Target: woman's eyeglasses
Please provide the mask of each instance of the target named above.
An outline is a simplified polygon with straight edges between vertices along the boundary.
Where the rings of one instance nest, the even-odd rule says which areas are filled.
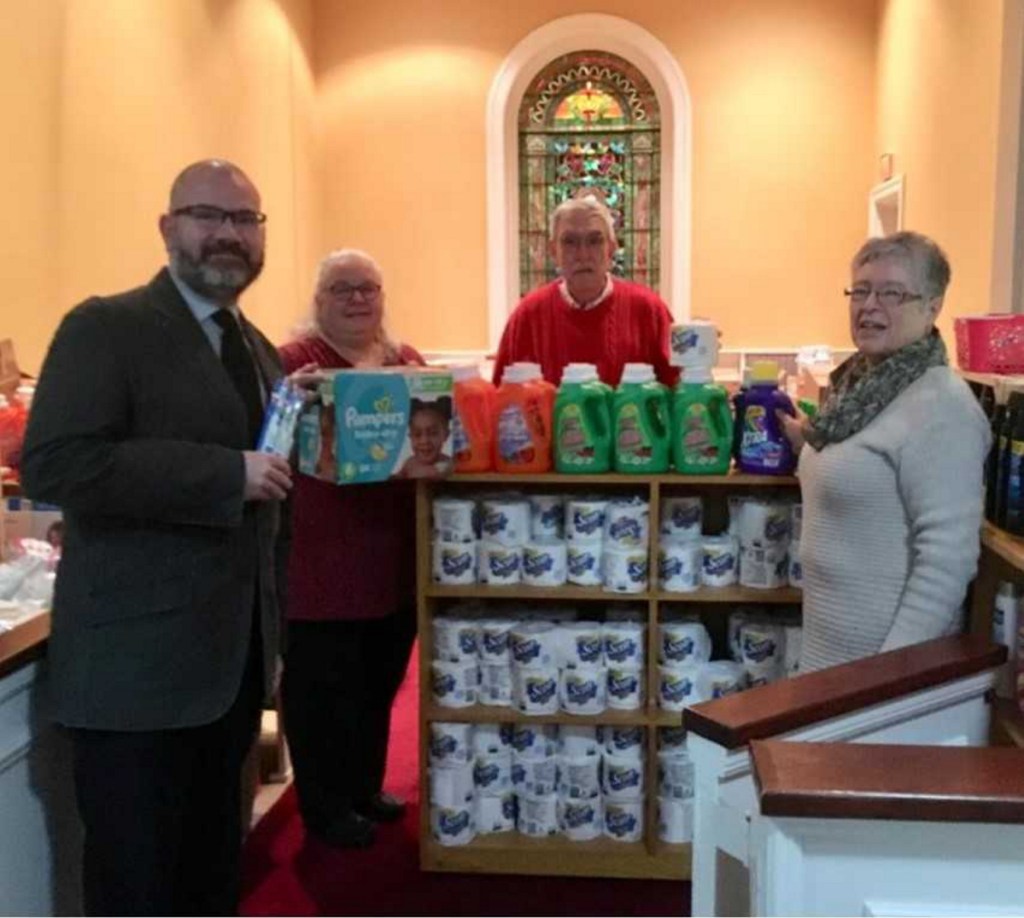
[[[884,287],[877,289],[867,286],[856,286],[844,289],[844,295],[849,298],[851,302],[859,305],[865,303],[873,293],[877,302],[882,306],[888,308],[895,308],[908,302],[924,299],[923,295],[909,292],[900,287]]]

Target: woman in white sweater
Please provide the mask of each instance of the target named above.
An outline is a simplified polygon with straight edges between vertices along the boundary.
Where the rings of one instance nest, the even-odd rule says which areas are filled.
[[[961,627],[961,609],[967,587],[976,570],[983,497],[983,468],[991,437],[986,419],[966,384],[949,368],[944,343],[934,327],[951,274],[945,254],[931,239],[915,233],[903,232],[866,242],[853,259],[849,303],[851,336],[859,351],[832,373],[830,392],[816,420],[780,418],[799,456],[799,470],[803,499],[804,631],[801,670],[815,670],[956,632]]]

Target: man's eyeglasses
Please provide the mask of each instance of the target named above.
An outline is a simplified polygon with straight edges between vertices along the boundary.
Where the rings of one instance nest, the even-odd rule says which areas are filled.
[[[340,282],[328,286],[326,290],[332,297],[344,301],[351,301],[356,293],[359,293],[364,301],[373,301],[378,297],[381,291],[381,285],[370,282],[366,282],[356,285]]]
[[[179,207],[170,212],[172,216],[187,216],[196,221],[205,228],[211,230],[218,230],[225,220],[229,220],[237,229],[252,229],[265,223],[267,218],[265,213],[246,209],[234,210],[226,210],[215,206],[202,204]]]
[[[909,292],[900,287],[884,287],[877,289],[867,286],[857,286],[844,289],[844,295],[849,298],[852,303],[863,304],[874,294],[877,302],[882,306],[888,308],[894,308],[909,302],[924,299],[923,295]]]

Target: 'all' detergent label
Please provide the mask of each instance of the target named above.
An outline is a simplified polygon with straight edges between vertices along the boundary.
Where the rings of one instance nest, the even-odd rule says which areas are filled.
[[[784,448],[782,443],[771,437],[768,410],[763,405],[753,404],[745,408],[741,447],[741,455],[745,461],[769,469],[777,469],[781,467],[784,455]]]

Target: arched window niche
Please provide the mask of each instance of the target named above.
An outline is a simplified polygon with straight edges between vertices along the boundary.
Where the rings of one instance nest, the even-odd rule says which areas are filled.
[[[488,327],[490,348],[496,347],[508,316],[520,297],[528,254],[520,244],[521,210],[520,115],[526,95],[537,80],[566,56],[600,52],[620,58],[647,83],[660,115],[660,185],[653,225],[658,228],[657,251],[647,253],[646,262],[658,269],[655,280],[636,278],[657,287],[678,320],[690,317],[691,110],[688,89],[677,62],[659,40],[642,28],[622,18],[600,14],[584,14],[557,19],[527,35],[509,54],[492,83],[487,108]]]

